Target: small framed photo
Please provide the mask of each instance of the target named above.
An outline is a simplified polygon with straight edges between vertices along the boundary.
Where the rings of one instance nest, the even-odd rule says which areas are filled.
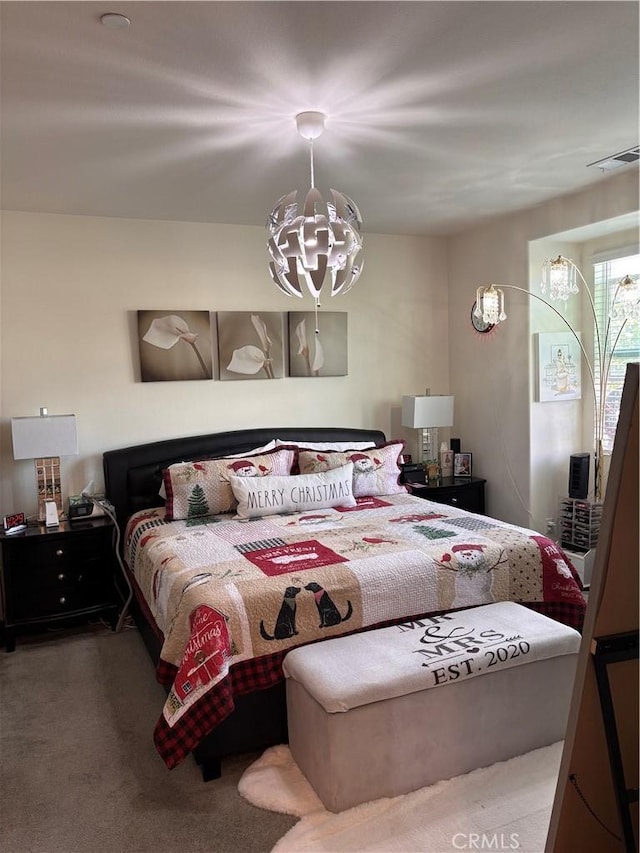
[[[472,454],[468,452],[460,452],[454,454],[454,477],[472,477]]]
[[[454,451],[450,450],[445,450],[440,452],[440,468],[442,477],[452,477],[454,472]]]

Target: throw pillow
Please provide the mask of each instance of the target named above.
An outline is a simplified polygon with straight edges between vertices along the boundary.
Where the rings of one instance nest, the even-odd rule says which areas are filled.
[[[386,495],[407,491],[399,480],[400,474],[399,459],[404,450],[405,442],[400,440],[392,442],[367,450],[348,451],[342,452],[300,450],[298,457],[299,471],[303,474],[329,470],[343,465],[348,462],[353,463],[353,492],[355,497]]]
[[[236,504],[229,478],[234,475],[238,478],[260,478],[270,475],[289,475],[295,462],[297,449],[282,447],[261,454],[193,461],[173,464],[163,472],[166,497],[166,520],[178,520],[233,511]]]
[[[269,476],[258,478],[245,478],[232,475],[230,479],[232,489],[238,503],[237,510],[237,518],[251,518],[282,513],[301,512],[339,506],[355,506],[356,502],[353,495],[353,465],[349,463],[331,470],[315,474],[279,477]]]

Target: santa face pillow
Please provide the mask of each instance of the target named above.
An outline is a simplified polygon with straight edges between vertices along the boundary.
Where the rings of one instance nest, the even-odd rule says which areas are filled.
[[[174,464],[162,472],[166,495],[166,520],[188,519],[229,512],[235,509],[237,504],[230,483],[230,476],[245,477],[283,476],[290,474],[295,461],[297,449],[282,447],[264,453],[242,457],[230,457]]]
[[[355,497],[388,495],[407,491],[405,487],[399,483],[400,474],[399,459],[404,451],[405,441],[395,441],[367,450],[357,450],[338,452],[300,450],[298,462],[301,475],[334,469],[350,462],[353,464],[353,493]]]

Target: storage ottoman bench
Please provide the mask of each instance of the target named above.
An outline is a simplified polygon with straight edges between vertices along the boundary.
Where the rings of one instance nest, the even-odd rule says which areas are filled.
[[[335,812],[381,797],[392,797],[553,743],[564,738],[580,639],[575,630],[513,602],[502,602],[320,642],[292,650],[284,657],[290,749],[292,756],[328,810]]]

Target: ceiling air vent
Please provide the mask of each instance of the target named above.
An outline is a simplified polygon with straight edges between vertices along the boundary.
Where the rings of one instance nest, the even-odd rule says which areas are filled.
[[[594,166],[603,171],[607,171],[636,162],[640,159],[640,147],[636,146],[601,160],[588,164],[588,167]]]

